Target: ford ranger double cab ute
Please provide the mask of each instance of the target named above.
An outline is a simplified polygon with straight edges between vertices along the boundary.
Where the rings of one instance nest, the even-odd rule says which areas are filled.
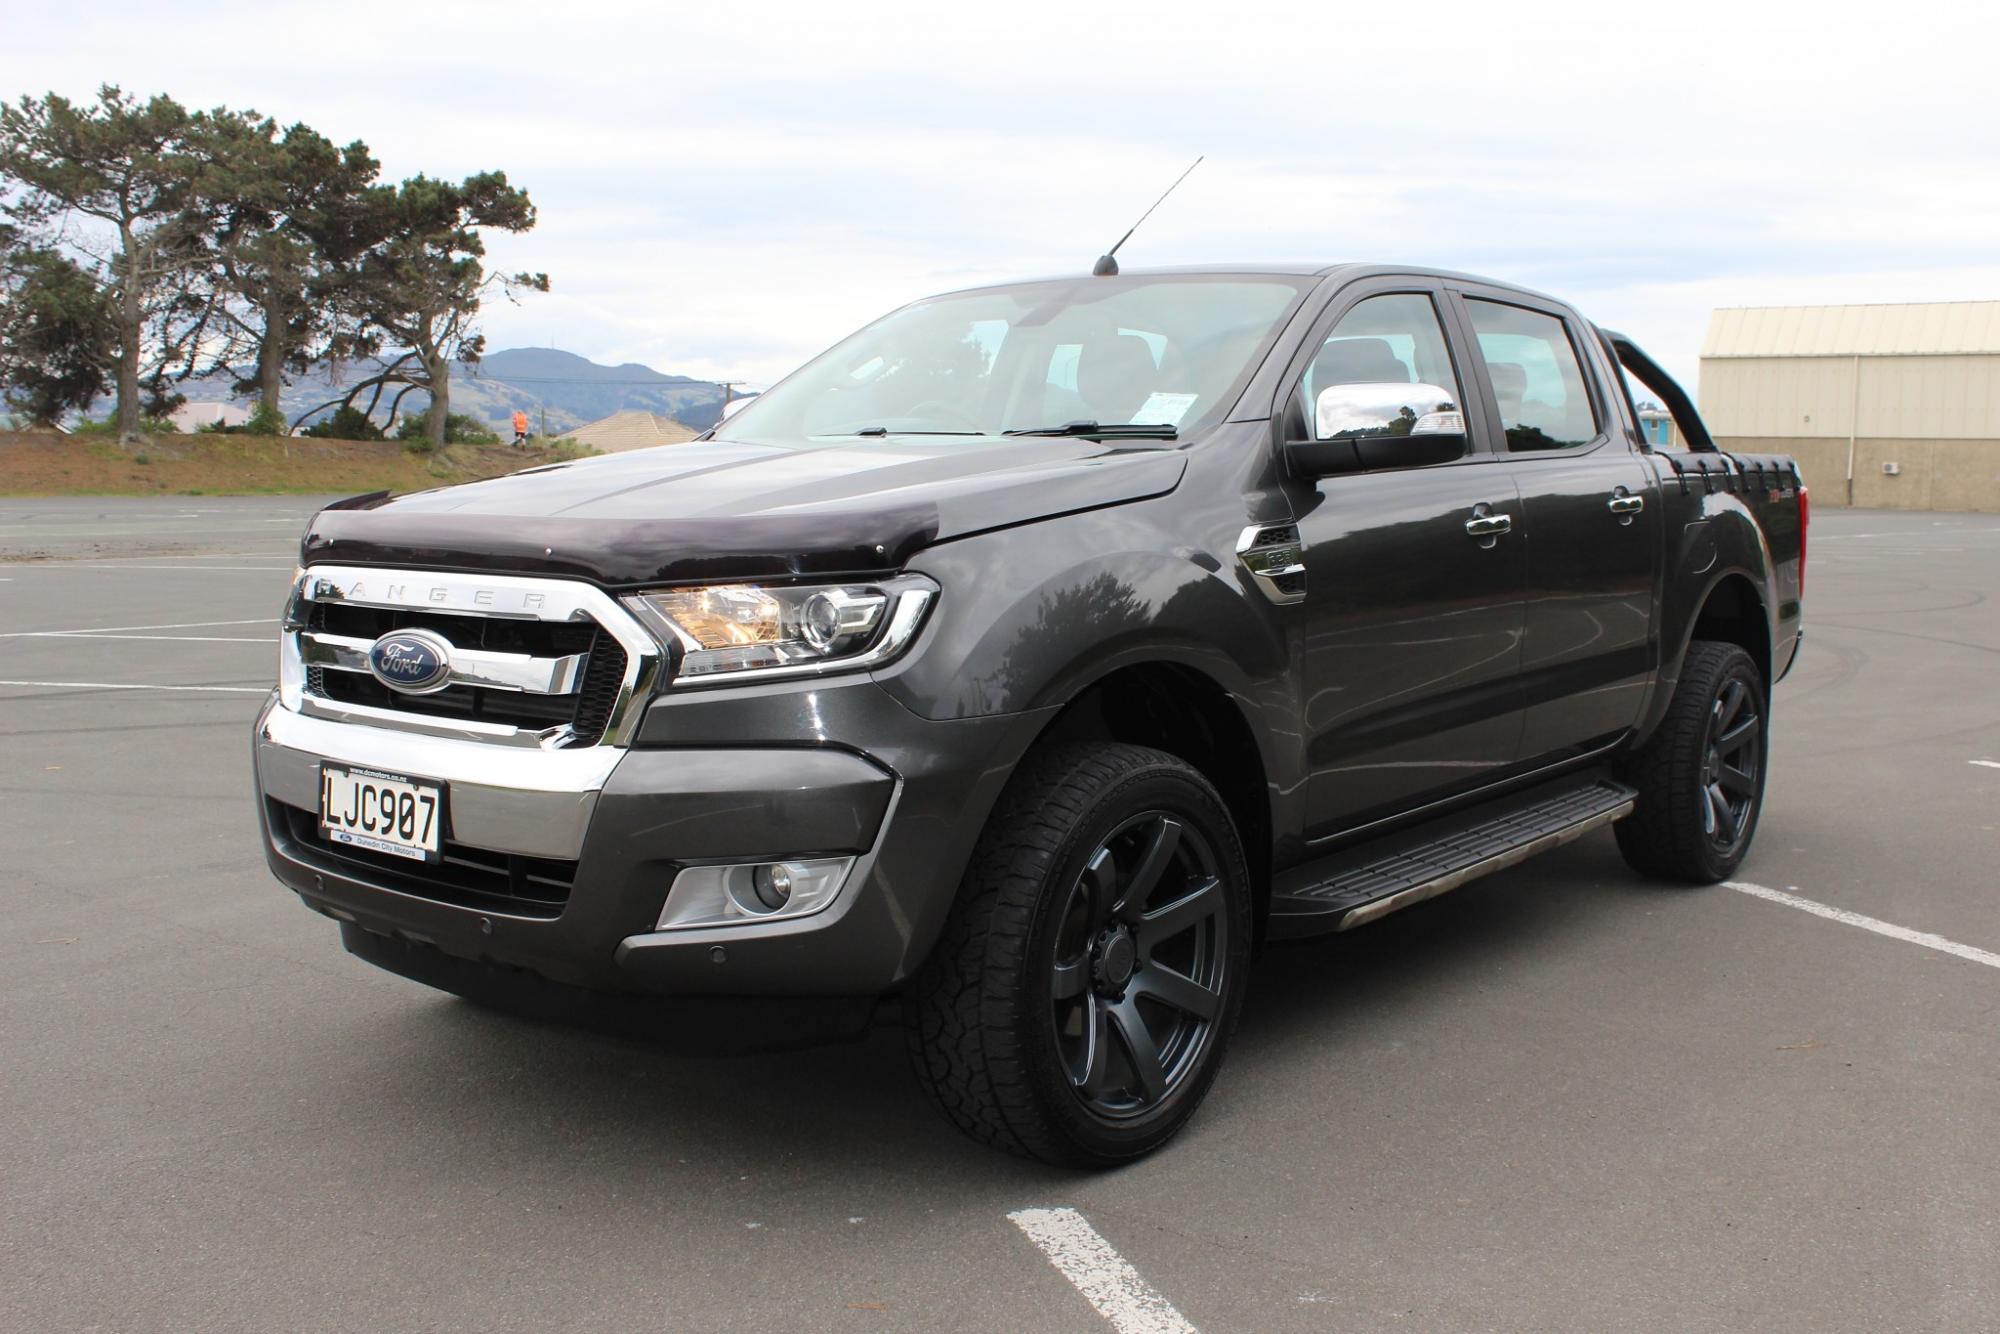
[[[1185,1123],[1217,1076],[1260,943],[1348,930],[1608,825],[1636,872],[1688,884],[1729,877],[1752,844],[1764,793],[1772,691],[1799,645],[1808,499],[1791,459],[1719,453],[1680,388],[1634,345],[1547,296],[1467,276],[1394,267],[1256,265],[1074,277],[959,291],[906,306],[836,345],[692,443],[572,462],[414,495],[355,497],[312,519],[283,621],[280,684],[255,721],[254,756],[265,852],[273,872],[369,962],[479,1001],[681,1041],[796,1040],[862,1032],[877,1010],[901,1016],[917,1076],[956,1125],[992,1146],[1065,1164],[1110,1165],[1156,1149]],[[1647,444],[1626,377],[1671,409],[1677,446]]]

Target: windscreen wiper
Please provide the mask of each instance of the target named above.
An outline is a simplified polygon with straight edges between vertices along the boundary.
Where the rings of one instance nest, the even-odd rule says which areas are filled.
[[[899,435],[949,436],[977,436],[983,432],[964,430],[928,430],[894,429],[884,426],[867,426],[854,429],[847,433],[861,437],[884,437],[892,434]]]
[[[1123,423],[1102,424],[1091,420],[1078,420],[1054,426],[1007,430],[1001,434],[1011,437],[1024,437],[1154,438],[1171,439],[1177,438],[1177,428],[1169,424]]]

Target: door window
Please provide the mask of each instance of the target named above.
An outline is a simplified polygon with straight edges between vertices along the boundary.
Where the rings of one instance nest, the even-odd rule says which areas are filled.
[[[1301,381],[1301,404],[1305,420],[1319,440],[1347,434],[1407,434],[1429,428],[1462,432],[1461,389],[1432,300],[1427,295],[1404,293],[1368,297],[1346,312],[1324,340]],[[1324,391],[1337,386],[1367,386],[1332,403],[1322,402]]]
[[[1516,451],[1564,449],[1586,445],[1598,437],[1599,428],[1574,348],[1562,320],[1539,312],[1497,302],[1469,299],[1466,305],[1498,404],[1509,448]]]

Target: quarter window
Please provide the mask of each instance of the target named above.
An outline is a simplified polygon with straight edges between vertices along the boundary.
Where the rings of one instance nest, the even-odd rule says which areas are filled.
[[[1498,404],[1509,448],[1516,451],[1567,449],[1589,444],[1600,432],[1576,353],[1562,320],[1542,313],[1496,302],[1469,299],[1466,304]]]

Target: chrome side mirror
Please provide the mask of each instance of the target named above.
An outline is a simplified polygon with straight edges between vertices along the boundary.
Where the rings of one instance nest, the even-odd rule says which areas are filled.
[[[1352,435],[1365,437],[1464,434],[1464,422],[1453,393],[1432,384],[1376,382],[1331,385],[1319,391],[1316,404],[1315,437],[1323,441]]]
[[[1314,440],[1286,441],[1285,452],[1293,467],[1304,476],[1317,477],[1343,472],[1431,465],[1461,458],[1466,448],[1466,426],[1455,394],[1437,385],[1421,383],[1369,382],[1329,385],[1316,395]]]

